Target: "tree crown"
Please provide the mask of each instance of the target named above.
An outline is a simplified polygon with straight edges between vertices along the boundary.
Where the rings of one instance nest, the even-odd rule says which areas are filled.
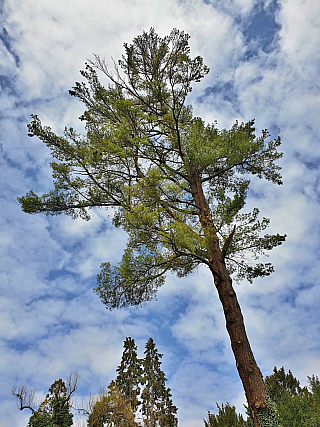
[[[112,72],[98,55],[86,64],[86,69],[80,73],[88,82],[77,83],[69,93],[85,103],[86,109],[80,119],[86,122],[87,135],[81,136],[72,129],[65,129],[63,136],[57,136],[35,116],[29,126],[29,136],[37,136],[51,149],[54,190],[39,197],[32,190],[25,196],[19,198],[23,211],[30,213],[40,212],[50,215],[65,214],[90,220],[89,210],[94,207],[114,207],[113,224],[122,227],[129,235],[128,245],[119,266],[112,266],[107,262],[102,264],[96,291],[108,308],[138,305],[153,298],[168,271],[174,272],[180,277],[187,275],[202,263],[212,267],[209,251],[210,241],[215,238],[219,243],[221,261],[226,263],[230,273],[240,280],[269,275],[274,269],[270,263],[253,263],[261,255],[282,243],[286,237],[281,235],[260,234],[269,226],[269,219],[259,219],[259,212],[256,208],[250,213],[240,212],[245,205],[251,174],[281,185],[280,167],[274,163],[283,155],[277,151],[281,139],[270,140],[268,130],[263,130],[261,136],[255,137],[254,120],[244,123],[236,122],[230,130],[219,130],[215,123],[206,125],[202,119],[193,116],[191,106],[185,105],[186,97],[192,89],[192,83],[200,81],[209,71],[201,57],[191,58],[187,34],[174,28],[168,37],[160,38],[153,28],[136,37],[130,45],[124,44],[125,53]],[[204,227],[203,210],[197,200],[197,192],[203,194],[207,204],[205,208],[210,227]],[[110,81],[106,88],[100,83],[98,70]]]

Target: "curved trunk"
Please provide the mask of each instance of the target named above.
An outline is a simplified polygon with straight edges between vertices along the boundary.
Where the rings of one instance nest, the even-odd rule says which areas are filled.
[[[214,282],[223,308],[226,321],[226,327],[229,334],[232,349],[235,357],[237,369],[244,388],[250,410],[251,410],[254,422],[254,427],[265,427],[259,422],[258,414],[268,417],[270,409],[267,400],[266,393],[261,372],[255,360],[245,329],[244,321],[239,303],[224,261],[224,252],[220,249],[218,237],[212,219],[209,207],[205,197],[199,175],[195,166],[191,170],[190,176],[191,190],[192,195],[198,210],[199,219],[206,238],[209,252],[209,266],[214,278]],[[233,233],[229,237],[231,241]]]

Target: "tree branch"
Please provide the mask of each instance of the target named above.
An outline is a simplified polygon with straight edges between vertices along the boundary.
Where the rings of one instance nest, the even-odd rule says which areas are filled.
[[[236,225],[235,224],[232,231],[225,241],[221,252],[221,261],[224,261],[228,248],[231,242],[234,235],[236,229]]]
[[[33,414],[37,412],[35,410],[33,407],[35,404],[35,392],[34,390],[28,391],[26,386],[24,385],[21,386],[17,388],[17,386],[13,386],[11,394],[18,399],[20,405],[19,406],[19,410],[22,411],[25,409],[29,409],[31,410]]]

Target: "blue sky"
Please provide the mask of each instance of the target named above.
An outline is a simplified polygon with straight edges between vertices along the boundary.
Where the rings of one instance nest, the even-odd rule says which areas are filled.
[[[129,309],[108,312],[92,290],[100,262],[118,263],[126,242],[125,232],[113,228],[105,211],[93,210],[91,221],[73,220],[67,217],[48,218],[40,215],[32,216],[22,213],[16,199],[32,188],[39,193],[52,189],[49,152],[41,142],[27,137],[27,125],[33,112],[58,133],[67,125],[83,131],[83,124],[76,119],[83,111],[82,105],[67,95],[87,60],[95,52],[108,59],[121,57],[123,44],[153,26],[162,37],[175,27],[189,32],[192,56],[201,55],[211,70],[208,76],[195,86],[190,98],[195,114],[210,122],[217,120],[219,128],[230,127],[235,120],[246,121],[255,117],[257,132],[267,127],[274,137],[281,136],[284,155],[282,161],[284,185],[279,187],[257,180],[252,181],[247,208],[258,207],[263,215],[271,218],[271,232],[287,233],[287,242],[272,253],[269,259],[275,266],[275,273],[268,278],[256,280],[252,285],[245,282],[236,287],[253,351],[264,376],[272,373],[273,366],[289,368],[305,385],[307,375],[320,375],[319,315],[320,283],[320,162],[319,127],[320,5],[311,0],[256,1],[246,0],[203,1],[197,0],[112,1],[12,0],[0,2],[3,26],[0,30],[0,151],[1,157],[0,298],[0,424],[4,427],[25,427],[30,414],[19,411],[10,393],[13,384],[25,384],[31,389],[36,389],[40,400],[55,379],[78,369],[80,376],[79,400],[109,384],[120,361],[125,336],[134,337],[142,355],[145,342],[152,337],[163,356],[163,366],[179,412],[180,425],[184,427],[200,427],[208,409],[215,410],[215,403],[232,402],[240,412],[245,401],[225,328],[223,314],[209,273],[204,269],[183,280],[169,275],[156,300],[138,311]]]

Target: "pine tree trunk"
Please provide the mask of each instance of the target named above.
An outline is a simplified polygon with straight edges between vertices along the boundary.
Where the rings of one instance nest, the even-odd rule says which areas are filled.
[[[268,412],[268,404],[266,398],[266,393],[260,370],[255,360],[245,329],[244,321],[235,291],[232,285],[232,281],[227,272],[224,264],[220,262],[219,278],[214,274],[215,285],[219,295],[220,300],[222,304],[226,322],[226,327],[230,337],[231,345],[234,355],[237,369],[243,385],[249,406],[251,410],[255,427],[264,427],[259,423],[258,413]]]
[[[239,375],[242,382],[249,406],[253,417],[254,427],[266,427],[259,420],[258,413],[261,419],[268,419],[270,411],[262,376],[259,368],[255,360],[245,329],[244,321],[239,303],[224,261],[222,253],[212,219],[209,207],[204,194],[200,178],[195,166],[191,170],[190,178],[191,184],[191,192],[198,210],[199,219],[207,241],[209,252],[209,259],[210,269],[213,275],[216,288],[223,308],[226,321],[226,327],[229,334],[232,349],[234,354]]]

